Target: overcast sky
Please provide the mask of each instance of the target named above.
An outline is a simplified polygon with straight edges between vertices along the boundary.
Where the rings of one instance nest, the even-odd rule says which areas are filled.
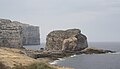
[[[45,42],[46,35],[52,30],[61,29],[78,28],[82,30],[82,34],[83,33],[88,37],[88,41],[90,42],[97,41],[103,42],[104,41],[114,41],[120,42],[120,0],[0,0],[0,18],[9,19],[26,23],[33,25],[37,25],[40,27],[41,41],[41,42]]]

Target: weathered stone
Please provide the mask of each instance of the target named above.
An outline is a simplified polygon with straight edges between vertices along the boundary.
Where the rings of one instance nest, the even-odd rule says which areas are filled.
[[[39,31],[39,27],[37,26],[33,26],[26,24],[21,23],[16,21],[12,21],[7,19],[0,19],[0,48],[1,46],[4,47],[11,47],[20,48],[24,46],[22,45],[35,45],[40,44],[40,39],[39,36],[40,38]]]
[[[28,24],[24,24],[17,21],[14,21],[12,22],[18,26],[21,26],[22,27],[22,31],[23,41],[22,40],[23,45],[40,45],[40,38],[39,27],[37,26],[33,26]]]
[[[0,23],[11,23],[13,21],[6,19],[0,19]]]
[[[46,41],[46,50],[55,51],[61,50],[62,51],[79,51],[84,49],[88,47],[87,41],[87,37],[84,35],[80,33],[82,32],[78,29],[70,29],[63,31],[64,30],[59,30],[50,32],[47,36]]]
[[[23,36],[23,45],[39,45],[40,44],[40,40],[39,27],[37,26],[26,26],[24,27],[23,28],[23,32],[22,30]]]
[[[22,32],[21,28],[22,29],[21,27],[14,25],[16,24],[11,23],[11,21],[10,20],[0,19],[0,25],[1,23],[0,28],[0,46],[8,47],[12,47],[21,48],[22,46],[22,33],[20,32]]]

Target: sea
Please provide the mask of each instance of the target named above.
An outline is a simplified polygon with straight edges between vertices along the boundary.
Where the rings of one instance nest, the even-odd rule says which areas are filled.
[[[115,53],[99,54],[85,54],[77,55],[73,55],[69,57],[63,58],[58,58],[60,59],[49,63],[51,64],[55,64],[65,67],[70,67],[76,69],[120,69],[120,42],[89,42],[88,45],[89,43],[89,47],[102,49],[109,50],[118,51]],[[43,42],[41,45],[35,46],[25,46],[25,48],[31,49],[35,49],[37,50],[41,48],[44,48],[45,46],[45,45]]]

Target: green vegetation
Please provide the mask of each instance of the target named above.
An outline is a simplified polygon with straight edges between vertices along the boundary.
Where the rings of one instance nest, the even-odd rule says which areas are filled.
[[[15,67],[11,68],[6,67],[5,65],[0,62],[0,69],[56,69],[52,67],[51,67],[48,65],[44,63],[39,63],[41,62],[37,63],[34,63],[30,65],[26,66],[19,65],[15,65]]]

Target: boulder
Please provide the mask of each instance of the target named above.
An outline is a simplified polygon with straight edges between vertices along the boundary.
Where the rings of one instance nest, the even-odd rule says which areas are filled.
[[[87,38],[86,36],[81,33],[81,30],[77,29],[69,29],[67,30],[58,30],[50,32],[47,36],[46,41],[46,45],[45,49],[51,51],[80,51],[88,47]]]

